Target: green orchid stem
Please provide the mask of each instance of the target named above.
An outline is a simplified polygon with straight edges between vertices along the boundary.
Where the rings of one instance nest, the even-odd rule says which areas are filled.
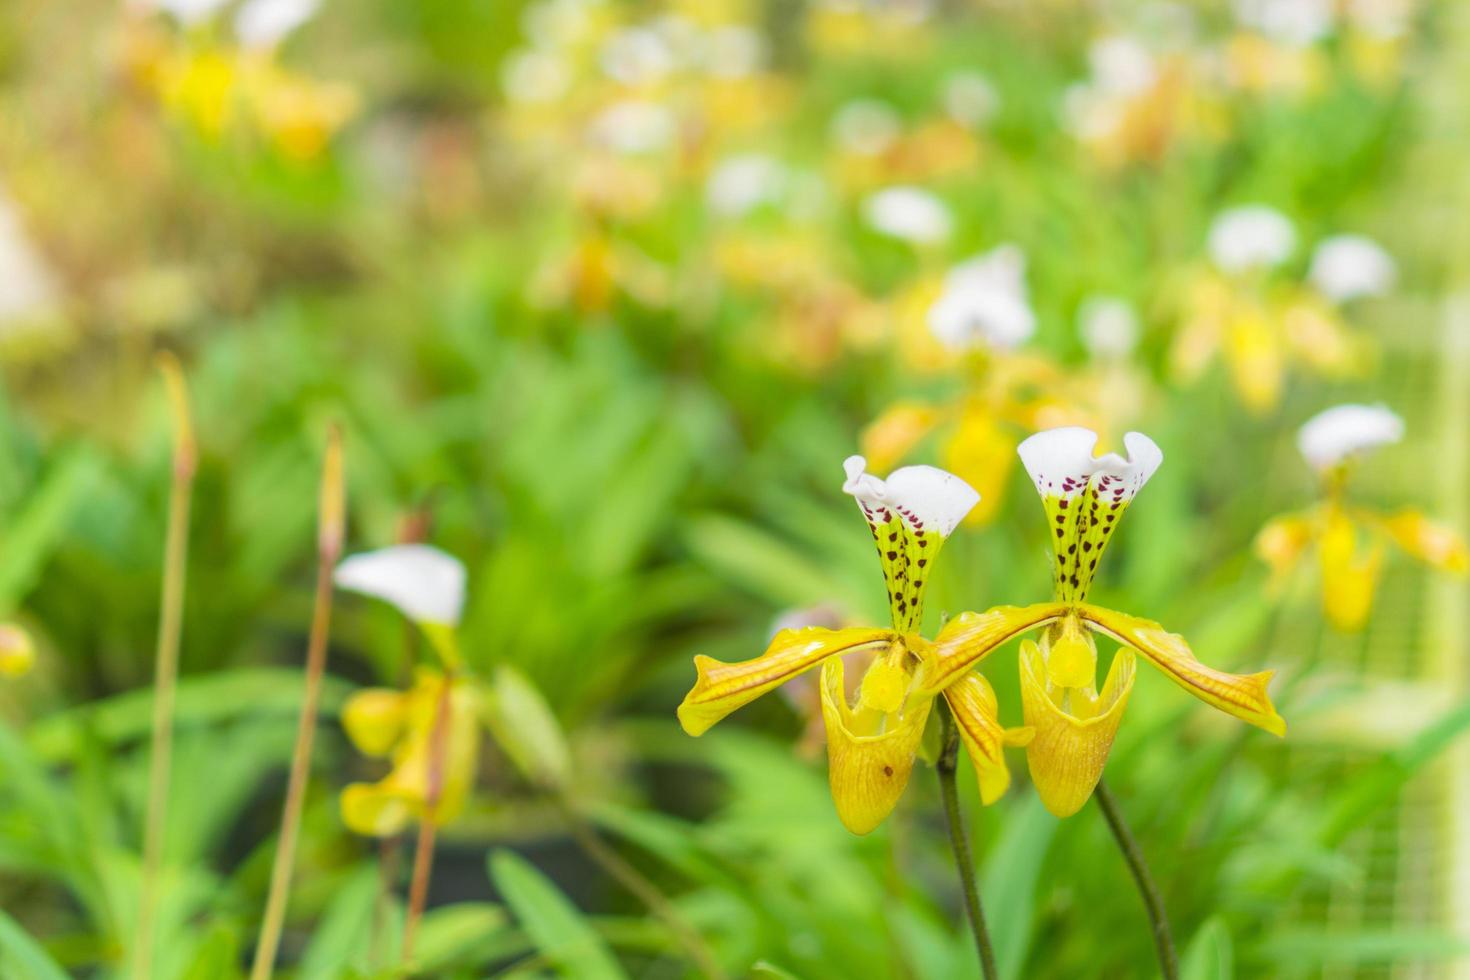
[[[1179,973],[1178,957],[1164,905],[1158,889],[1149,871],[1141,850],[1122,816],[1117,801],[1103,780],[1098,782],[1093,794],[1114,836],[1134,878],[1149,917],[1163,977],[1167,980],[1178,980]]]
[[[942,747],[936,766],[940,785],[948,834],[961,884],[967,917],[974,937],[980,962],[985,980],[996,980],[998,973],[994,952],[987,927],[976,881],[974,866],[960,808],[956,779],[959,739],[959,734],[946,703],[940,698],[937,706],[941,723]]]
[[[148,980],[152,975],[155,922],[159,895],[170,785],[174,710],[186,578],[190,508],[197,453],[183,374],[177,360],[170,354],[160,355],[159,366],[166,383],[175,428],[173,460],[167,520],[159,630],[157,640],[151,729],[149,783],[145,821],[141,894],[138,907],[132,973],[135,980]]]

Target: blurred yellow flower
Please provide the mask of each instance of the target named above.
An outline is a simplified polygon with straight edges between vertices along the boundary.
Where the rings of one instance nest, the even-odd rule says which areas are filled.
[[[0,623],[0,676],[17,677],[30,673],[35,661],[35,650],[33,641],[28,632],[14,623]]]
[[[1313,546],[1317,549],[1322,608],[1331,625],[1345,633],[1361,630],[1370,616],[1386,545],[1393,544],[1414,558],[1440,570],[1463,576],[1470,567],[1470,552],[1460,535],[1411,508],[1387,515],[1347,503],[1346,484],[1354,463],[1366,451],[1398,441],[1403,435],[1403,422],[1384,406],[1340,405],[1318,414],[1300,429],[1297,442],[1303,455],[1322,477],[1323,499],[1303,511],[1277,516],[1262,527],[1255,538],[1255,554],[1270,567],[1272,591],[1279,591]]]
[[[431,821],[439,826],[451,822],[461,813],[475,780],[480,736],[480,697],[468,680],[425,668],[417,672],[414,685],[406,692],[371,688],[354,694],[343,708],[343,725],[351,741],[365,755],[389,758],[392,769],[376,783],[353,783],[344,788],[340,802],[344,822],[354,832],[371,836],[390,836],[401,832],[413,821]],[[442,758],[442,768],[434,762]]]

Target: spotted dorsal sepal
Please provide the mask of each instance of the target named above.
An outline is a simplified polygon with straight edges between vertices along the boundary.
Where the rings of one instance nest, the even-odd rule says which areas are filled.
[[[931,466],[910,466],[894,471],[886,481],[865,473],[866,462],[862,456],[853,456],[844,463],[847,477],[843,490],[855,497],[874,537],[883,571],[894,629],[902,633],[917,632],[921,624],[925,589],[935,560],[946,539],[980,496],[960,478]]]
[[[1077,603],[1085,599],[1096,572],[1099,559],[1128,506],[1162,461],[1162,453],[1153,441],[1140,433],[1128,433],[1124,440],[1128,459],[1110,453],[1098,458],[1092,455],[1098,438],[1092,431],[1078,427],[1065,427],[1041,432],[1025,440],[1017,450],[1043,501],[1054,557],[1053,573],[1056,598],[1064,602]]]

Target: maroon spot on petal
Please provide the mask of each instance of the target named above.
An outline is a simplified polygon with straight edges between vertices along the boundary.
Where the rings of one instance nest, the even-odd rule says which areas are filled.
[[[883,768],[883,773],[885,777],[892,777],[894,772],[893,768],[886,764]]]
[[[890,550],[886,554],[887,559],[891,561],[897,558],[897,552]]]

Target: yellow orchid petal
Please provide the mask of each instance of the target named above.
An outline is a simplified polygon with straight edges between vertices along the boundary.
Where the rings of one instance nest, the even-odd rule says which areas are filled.
[[[942,690],[1000,646],[1021,633],[1056,620],[1066,613],[1068,606],[1062,603],[1039,603],[1022,607],[1012,606],[997,606],[982,613],[964,612],[950,620],[940,632],[933,643],[933,669],[924,682],[925,689],[932,691]]]
[[[1272,705],[1267,689],[1274,672],[1270,670],[1248,675],[1236,675],[1211,668],[1198,661],[1181,635],[1167,632],[1159,623],[1091,605],[1082,605],[1078,609],[1081,616],[1096,630],[1139,652],[1183,689],[1218,709],[1279,736],[1285,735],[1285,723]]]
[[[1395,542],[1408,554],[1439,569],[1457,574],[1465,574],[1470,565],[1470,555],[1465,540],[1448,527],[1430,520],[1421,512],[1412,509],[1402,511],[1386,519],[1383,525]]]
[[[1077,701],[1084,718],[1056,700],[1062,692],[1048,687],[1045,658],[1035,643],[1029,640],[1022,643],[1020,662],[1021,689],[1025,722],[1035,733],[1026,751],[1030,773],[1043,804],[1057,817],[1068,817],[1082,808],[1100,779],[1130,695],[1137,670],[1134,653],[1127,648],[1117,651],[1101,695],[1093,697],[1088,689],[1067,690],[1064,697]]]
[[[353,783],[343,789],[340,799],[340,809],[344,824],[353,832],[366,836],[382,837],[395,835],[407,828],[413,816],[413,810],[409,802],[400,795],[379,784]]]
[[[686,733],[697,737],[732,712],[827,658],[867,644],[889,640],[891,631],[876,629],[831,629],[808,627],[797,630],[783,630],[776,634],[765,653],[751,660],[727,664],[702,655],[693,658],[698,679],[677,710],[679,720]]]
[[[1232,323],[1227,336],[1226,357],[1233,383],[1245,406],[1257,414],[1265,413],[1276,406],[1280,399],[1285,369],[1285,353],[1274,326],[1268,321],[1263,311],[1251,308]]]
[[[824,662],[821,677],[822,709],[827,735],[830,788],[840,820],[854,834],[863,835],[875,830],[895,807],[908,781],[932,703],[930,695],[911,698],[904,712],[886,715],[873,711],[854,712],[846,702],[843,661],[838,657]]]
[[[1003,748],[1008,745],[1024,745],[1029,743],[1034,733],[1031,728],[1005,729],[998,720],[998,703],[993,688],[983,674],[967,673],[943,692],[957,725],[963,743],[975,769],[982,803],[988,806],[1000,798],[1009,786],[1011,777],[1004,758]]]
[[[860,442],[863,454],[873,468],[882,471],[890,470],[908,455],[914,448],[938,423],[943,415],[934,407],[912,402],[899,402],[889,407],[862,431]]]
[[[1273,588],[1278,587],[1300,558],[1312,540],[1314,533],[1313,522],[1302,515],[1283,515],[1272,519],[1257,533],[1253,545],[1255,554],[1270,567]]]
[[[1352,520],[1340,509],[1334,508],[1329,515],[1320,550],[1324,613],[1335,628],[1343,632],[1357,632],[1363,628],[1370,614],[1382,561],[1382,546],[1376,543],[1363,550],[1358,547],[1358,532]]]
[[[969,404],[963,411],[958,426],[942,448],[943,465],[975,488],[980,494],[980,500],[964,519],[968,526],[986,525],[995,517],[1004,501],[1008,480],[1014,464],[1016,440],[1007,433],[993,413],[981,405]]]
[[[388,755],[401,736],[407,720],[407,697],[400,692],[384,689],[369,689],[356,692],[349,697],[342,710],[342,724],[350,740],[363,754],[378,757]]]

